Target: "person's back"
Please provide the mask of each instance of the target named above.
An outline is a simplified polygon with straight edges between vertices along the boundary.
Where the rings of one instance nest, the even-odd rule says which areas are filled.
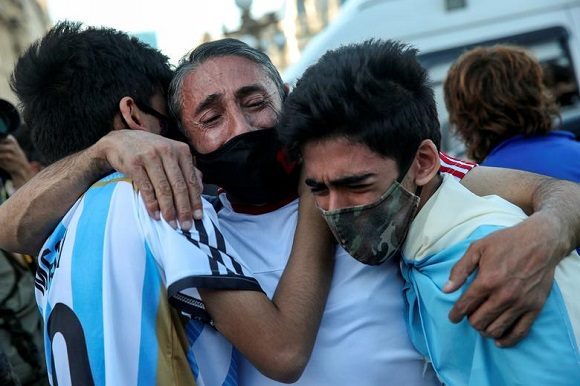
[[[517,224],[526,217],[523,211],[497,196],[481,197],[474,195],[455,181],[445,177],[439,188],[429,199],[413,221],[403,250],[402,273],[407,283],[404,291],[408,306],[407,315],[410,335],[414,345],[427,357],[431,358],[435,369],[443,383],[451,385],[577,385],[580,381],[580,303],[576,297],[580,287],[577,278],[580,273],[580,256],[575,252],[561,262],[556,269],[556,281],[548,299],[526,338],[513,348],[498,348],[493,339],[481,336],[465,319],[456,326],[447,319],[449,310],[462,292],[447,294],[442,289],[448,278],[449,271],[466,251],[471,243],[499,229]]]
[[[580,182],[580,142],[576,141],[574,134],[567,131],[554,130],[545,135],[528,137],[521,135],[514,136],[502,142],[493,149],[481,164],[485,166],[509,168],[527,171],[545,175],[552,177],[576,182]]]
[[[226,380],[231,367],[236,367],[231,346],[219,333],[197,321],[189,321],[186,328],[199,330],[201,358],[189,346],[181,320],[175,308],[189,318],[209,321],[194,284],[227,275],[228,285],[239,276],[243,268],[228,256],[228,246],[220,244],[220,236],[213,231],[217,219],[210,205],[205,202],[203,221],[197,221],[192,232],[177,232],[165,222],[150,219],[139,195],[123,175],[114,173],[95,183],[68,213],[47,241],[39,257],[40,264],[36,280],[37,301],[46,325],[46,355],[53,384],[59,384],[69,377],[73,384],[135,384],[195,385],[194,376],[200,384],[220,384]],[[219,261],[211,259],[211,252],[222,256]]]
[[[455,131],[464,139],[468,156],[485,166],[509,168],[532,172],[556,178],[580,182],[580,144],[570,132],[554,130],[554,122],[558,120],[559,109],[555,101],[555,97],[548,89],[544,81],[544,73],[541,64],[522,48],[498,45],[491,47],[478,47],[466,52],[451,66],[444,86],[446,106],[449,111],[450,122]]]

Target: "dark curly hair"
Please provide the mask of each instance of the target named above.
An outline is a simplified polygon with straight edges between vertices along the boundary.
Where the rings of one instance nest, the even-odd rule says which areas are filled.
[[[553,127],[553,119],[560,114],[554,99],[543,82],[543,71],[540,63],[522,48],[503,45],[497,45],[490,47],[478,47],[463,54],[451,67],[444,85],[445,102],[449,113],[449,121],[454,131],[464,139],[468,155],[478,162],[482,162],[496,145],[513,136],[522,134],[527,136],[547,134]]]

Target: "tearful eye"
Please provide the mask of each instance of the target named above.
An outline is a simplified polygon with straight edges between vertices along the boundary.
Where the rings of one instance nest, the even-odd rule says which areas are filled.
[[[221,115],[216,115],[218,114],[214,115],[210,115],[202,117],[202,118],[199,122],[200,125],[203,126],[210,126],[213,124],[217,123],[221,117]]]
[[[252,108],[264,106],[263,105],[267,102],[263,99],[259,99],[257,100],[253,100],[246,103],[246,107]]]
[[[354,185],[349,185],[348,188],[353,191],[359,192],[363,192],[367,190],[372,187],[372,184],[352,184]]]
[[[328,193],[328,189],[324,187],[310,187],[311,193],[316,196],[320,196],[324,195]]]
[[[262,108],[270,103],[270,97],[261,92],[256,92],[258,93],[254,93],[247,95],[241,99],[241,105],[245,108]]]

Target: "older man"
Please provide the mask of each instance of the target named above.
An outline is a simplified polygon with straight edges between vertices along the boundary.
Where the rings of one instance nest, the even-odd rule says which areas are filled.
[[[272,294],[281,275],[291,246],[296,218],[296,181],[291,164],[286,161],[276,142],[274,130],[285,94],[285,88],[278,74],[266,56],[238,41],[227,39],[201,45],[181,64],[172,83],[170,105],[196,152],[198,165],[207,180],[225,187],[217,202],[219,221],[225,236],[241,254],[266,292]],[[543,303],[553,280],[553,269],[561,257],[575,245],[580,229],[578,188],[527,174],[492,170],[464,165],[463,172],[456,168],[464,184],[480,194],[499,193],[536,213],[521,225],[496,234],[474,245],[454,273],[449,289],[457,288],[475,267],[479,266],[479,274],[450,316],[457,320],[465,313],[479,330],[491,332],[509,342],[526,331]],[[358,263],[342,249],[336,255],[335,275],[311,360],[299,382],[303,384],[429,384],[436,382],[431,372],[424,373],[425,361],[412,347],[406,333],[403,317],[402,281],[393,262],[374,268]],[[94,177],[113,166],[144,182],[144,195],[153,214],[158,210],[157,197],[165,219],[176,219],[173,202],[177,204],[180,223],[186,227],[190,225],[192,209],[199,209],[198,203],[189,198],[185,181],[192,179],[193,171],[188,168],[181,149],[176,157],[168,154],[177,144],[150,136],[117,132],[85,151],[66,159],[28,185],[22,194],[0,210],[0,218],[13,217],[18,221],[0,243],[15,248],[23,246],[22,229],[28,226],[26,241],[34,242],[47,231]],[[241,384],[270,384],[253,366],[245,361],[240,370]],[[520,277],[531,279],[513,282],[511,272],[520,272]],[[56,196],[61,200],[47,211],[45,203],[54,201]],[[66,177],[61,170],[71,165],[75,168]],[[169,165],[183,165],[183,174]],[[508,186],[504,181],[517,181],[518,185]],[[505,335],[507,327],[514,327],[511,334]],[[57,180],[59,194],[52,190]],[[176,193],[175,200],[171,196],[171,185]],[[152,184],[146,176],[159,181]],[[524,244],[528,249],[515,249]]]

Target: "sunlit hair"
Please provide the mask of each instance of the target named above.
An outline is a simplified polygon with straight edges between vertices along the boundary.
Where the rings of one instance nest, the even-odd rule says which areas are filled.
[[[553,120],[558,114],[558,108],[543,82],[543,70],[538,61],[522,48],[503,45],[490,47],[478,47],[463,54],[451,67],[444,85],[445,102],[449,113],[449,121],[453,129],[464,139],[469,156],[478,162],[483,161],[496,145],[507,139],[516,135],[543,135],[552,130]]]
[[[247,59],[261,66],[264,72],[274,83],[278,91],[280,98],[284,98],[286,92],[284,87],[284,83],[278,71],[267,55],[259,50],[254,48],[239,40],[230,38],[226,38],[219,40],[203,43],[181,59],[179,64],[175,71],[174,75],[169,88],[169,109],[174,118],[181,122],[182,114],[182,103],[183,99],[182,95],[185,78],[201,64],[210,59],[218,57],[235,56]]]

